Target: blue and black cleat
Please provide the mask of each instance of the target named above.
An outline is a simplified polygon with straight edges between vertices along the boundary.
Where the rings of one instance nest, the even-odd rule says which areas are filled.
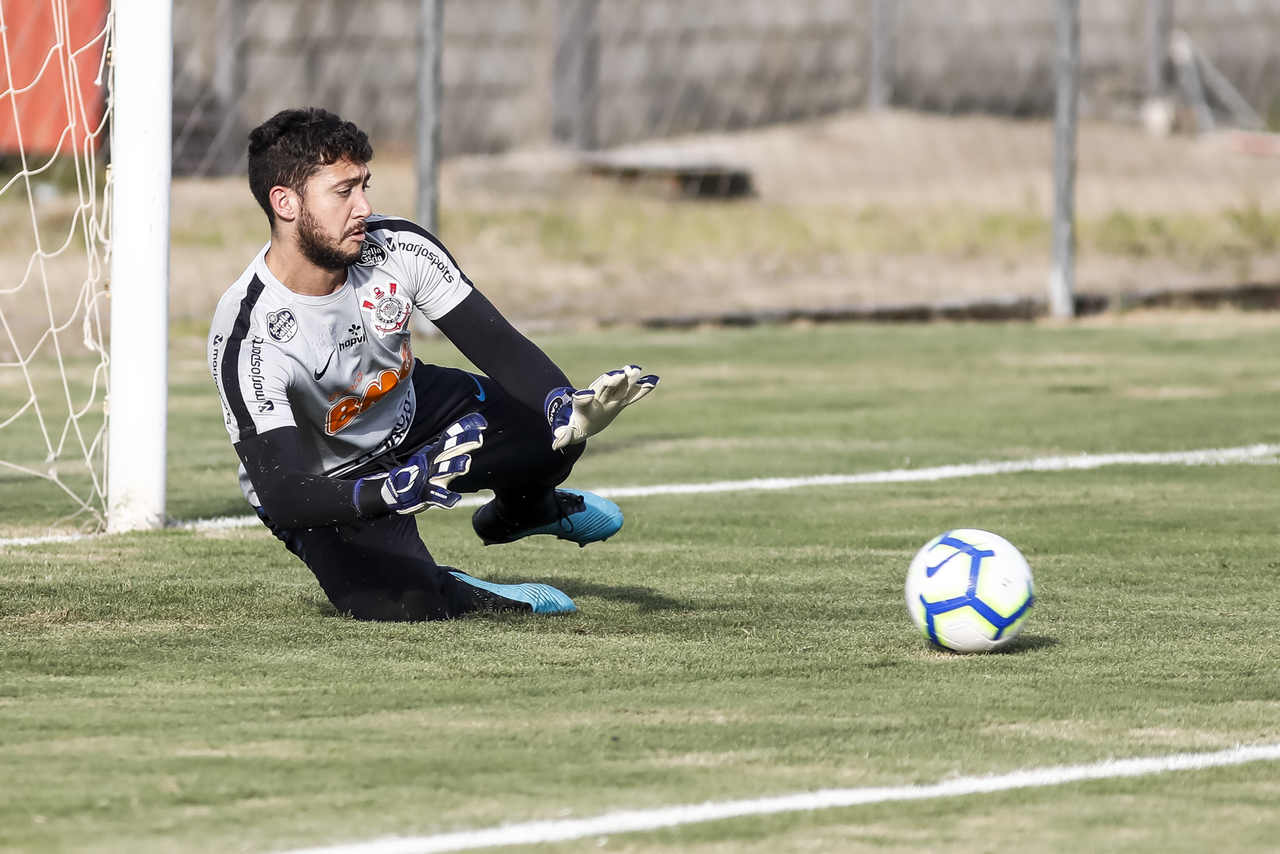
[[[472,517],[473,528],[486,545],[507,543],[535,535],[550,535],[576,543],[581,547],[593,542],[604,541],[617,532],[623,525],[623,513],[616,504],[596,494],[574,489],[556,489],[555,494],[557,516],[550,521],[534,523],[516,523],[508,521],[498,512],[495,501],[491,501],[479,508]]]
[[[544,583],[531,583],[501,584],[480,580],[459,571],[450,571],[450,575],[463,583],[487,592],[499,597],[528,605],[534,614],[564,614],[576,612],[577,607],[568,595],[556,588]]]

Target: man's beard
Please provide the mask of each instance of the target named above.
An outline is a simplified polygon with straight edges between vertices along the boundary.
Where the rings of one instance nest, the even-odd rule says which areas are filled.
[[[342,251],[340,242],[336,244],[331,243],[304,206],[299,219],[297,236],[300,250],[309,261],[323,269],[333,271],[343,270],[358,260],[362,254],[360,245],[349,251]]]

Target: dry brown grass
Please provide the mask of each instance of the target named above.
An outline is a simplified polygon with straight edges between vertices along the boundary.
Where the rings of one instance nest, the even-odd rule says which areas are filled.
[[[997,296],[1044,296],[1048,280],[1052,134],[1049,122],[888,112],[846,115],[799,125],[666,141],[647,145],[747,166],[759,194],[741,202],[697,202],[678,199],[662,182],[623,183],[586,174],[564,152],[540,151],[454,158],[442,164],[442,236],[473,280],[508,314],[527,326],[568,326],[662,315],[958,301]],[[1280,279],[1275,161],[1235,153],[1220,140],[1150,137],[1134,127],[1088,123],[1080,131],[1078,160],[1079,292],[1115,293]],[[178,180],[173,184],[171,316],[199,326],[266,237],[265,223],[241,178]],[[385,152],[374,160],[374,199],[382,212],[412,214],[414,179],[408,158]],[[19,272],[29,256],[29,213],[11,198],[0,204],[0,226],[17,237],[0,248],[0,264]],[[74,251],[46,264],[57,315],[83,277]],[[5,299],[5,315],[43,324],[44,300],[26,290]],[[12,287],[21,273],[11,272],[3,286]],[[66,216],[54,203],[48,215]]]

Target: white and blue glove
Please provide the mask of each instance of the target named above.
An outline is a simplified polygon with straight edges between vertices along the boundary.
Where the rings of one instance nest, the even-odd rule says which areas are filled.
[[[628,365],[623,368],[607,372],[596,379],[586,389],[576,390],[566,386],[554,389],[547,395],[544,406],[547,419],[553,434],[552,450],[558,450],[569,445],[582,443],[608,426],[623,408],[642,399],[658,385],[659,377],[655,375],[642,375],[640,366]]]
[[[357,498],[361,489],[373,487],[380,481],[380,496],[389,511],[401,514],[414,514],[431,507],[453,508],[462,496],[448,488],[451,481],[469,472],[471,461],[470,453],[481,447],[487,420],[478,413],[473,413],[448,426],[437,442],[413,454],[404,465],[394,468],[388,473],[361,478],[356,484]]]

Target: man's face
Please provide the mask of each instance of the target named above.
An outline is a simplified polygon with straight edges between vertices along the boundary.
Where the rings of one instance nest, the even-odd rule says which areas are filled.
[[[365,220],[372,212],[367,196],[370,174],[367,165],[343,159],[322,168],[309,178],[302,195],[297,234],[300,251],[314,264],[326,270],[342,270],[359,259],[365,234]]]

